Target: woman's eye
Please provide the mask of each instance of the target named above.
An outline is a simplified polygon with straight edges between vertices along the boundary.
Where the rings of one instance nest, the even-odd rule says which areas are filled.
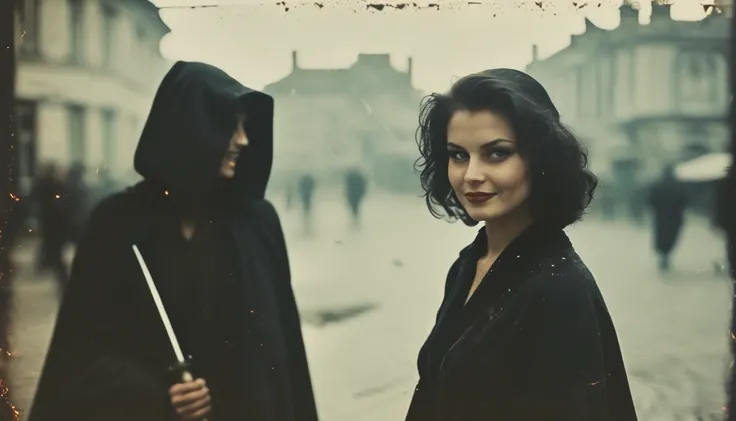
[[[467,154],[462,151],[458,151],[452,150],[447,152],[450,159],[456,160],[460,160],[467,159]]]
[[[504,159],[510,156],[514,153],[512,150],[504,149],[495,149],[491,151],[490,150],[489,157],[492,159],[497,160]]]

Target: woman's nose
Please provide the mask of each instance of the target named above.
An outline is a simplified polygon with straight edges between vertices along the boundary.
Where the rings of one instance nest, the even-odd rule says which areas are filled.
[[[235,138],[235,145],[243,147],[248,146],[249,142],[249,140],[246,133],[241,129],[236,133]]]
[[[465,174],[464,178],[466,182],[478,182],[483,180],[482,168],[476,163],[471,159],[468,164]]]

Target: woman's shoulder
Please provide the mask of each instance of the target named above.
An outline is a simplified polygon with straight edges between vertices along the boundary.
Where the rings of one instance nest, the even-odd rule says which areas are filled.
[[[541,298],[550,304],[571,305],[576,303],[581,304],[588,302],[594,297],[600,295],[596,281],[592,273],[584,262],[573,249],[568,252],[547,257],[540,261],[530,280],[527,290],[530,295]]]
[[[113,194],[100,201],[95,207],[91,214],[91,218],[100,219],[106,219],[113,218],[118,219],[124,216],[132,216],[131,213],[141,208],[145,201],[135,187],[131,187]]]
[[[130,234],[135,227],[140,225],[143,213],[146,208],[146,198],[141,195],[141,193],[134,188],[130,188],[111,195],[101,201],[94,207],[89,216],[86,225],[86,231],[96,237],[107,236],[109,241],[115,239],[119,235],[123,235]]]
[[[277,209],[271,202],[266,199],[261,199],[257,200],[251,200],[241,203],[237,206],[230,209],[230,216],[249,225],[255,224],[257,228],[268,232],[277,231],[282,232],[281,221]]]
[[[278,213],[275,207],[271,202],[266,199],[261,199],[259,200],[255,200],[251,202],[253,209],[257,212],[260,217],[265,218],[271,222],[279,222],[279,218]]]

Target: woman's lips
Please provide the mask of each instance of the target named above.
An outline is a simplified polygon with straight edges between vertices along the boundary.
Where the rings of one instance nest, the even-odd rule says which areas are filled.
[[[239,156],[239,153],[237,152],[228,152],[225,157],[228,162],[232,165],[236,162]]]
[[[495,193],[482,193],[479,192],[475,193],[466,193],[465,196],[468,201],[473,204],[481,204],[487,201],[496,195]]]

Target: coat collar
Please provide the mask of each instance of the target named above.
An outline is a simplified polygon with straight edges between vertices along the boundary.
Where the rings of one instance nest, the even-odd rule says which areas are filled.
[[[562,229],[558,229],[541,224],[533,224],[526,229],[507,246],[498,257],[494,266],[500,266],[500,261],[517,260],[527,260],[534,257],[538,257],[539,253],[545,254],[553,250],[560,250],[560,248],[572,248],[570,240]],[[485,227],[481,227],[472,243],[460,252],[460,259],[464,261],[471,260],[475,263],[486,251],[487,247],[487,235]]]

